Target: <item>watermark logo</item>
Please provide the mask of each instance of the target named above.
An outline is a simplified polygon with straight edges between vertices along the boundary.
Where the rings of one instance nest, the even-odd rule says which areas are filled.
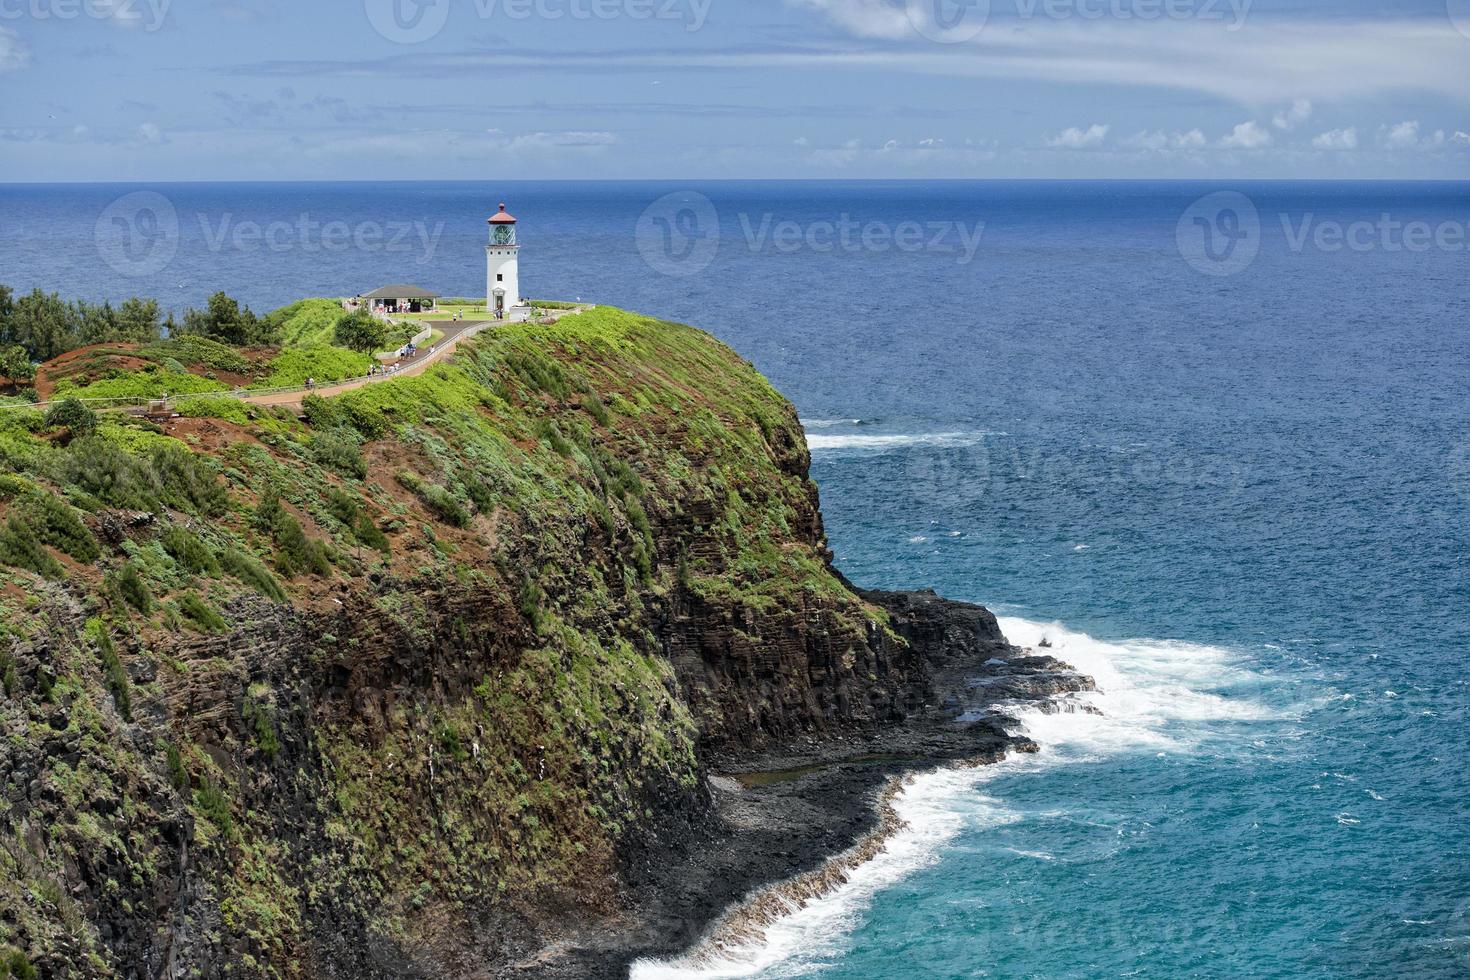
[[[920,37],[940,44],[957,44],[975,39],[984,31],[990,12],[990,0],[906,0],[906,13],[912,27]]]
[[[680,278],[690,277],[704,271],[714,260],[720,248],[720,219],[713,203],[705,195],[695,192],[675,192],[657,199],[642,213],[635,228],[635,239],[639,253],[650,268],[663,275]]]
[[[365,12],[374,30],[385,39],[398,44],[419,44],[435,38],[447,24],[451,0],[364,0]]]
[[[94,237],[99,253],[108,266],[125,276],[138,277],[159,274],[172,263],[180,247],[183,230],[189,230],[189,240],[210,254],[247,254],[301,252],[307,254],[355,252],[368,254],[387,253],[410,255],[419,266],[433,262],[447,223],[403,220],[346,222],[318,220],[306,212],[290,220],[260,221],[238,220],[232,212],[217,214],[198,212],[181,216],[170,199],[154,191],[133,192],[114,201],[97,218]]]
[[[1318,219],[1314,212],[1298,215],[1280,214],[1279,218],[1288,249],[1295,254],[1301,254],[1310,245],[1314,250],[1325,253],[1350,252],[1361,253],[1379,251],[1390,253],[1463,252],[1470,248],[1470,223],[1451,220],[1432,224],[1426,221],[1402,221],[1385,212],[1376,219],[1347,222]]]
[[[1180,254],[1191,267],[1205,275],[1224,277],[1244,271],[1255,261],[1261,247],[1261,225],[1259,213],[1253,202],[1243,194],[1225,190],[1205,196],[1189,207],[1181,217],[1176,228],[1176,242]]]
[[[1470,40],[1470,0],[1447,0],[1447,11],[1449,18],[1455,29],[1465,37]]]
[[[158,31],[164,26],[172,0],[0,0],[0,20],[70,21],[84,18],[110,22],[125,28],[140,29],[150,33]]]
[[[125,276],[138,277],[156,274],[168,266],[178,251],[180,225],[178,214],[170,199],[151,190],[128,193],[112,202],[99,216],[94,228],[94,237],[100,256],[111,269]]]
[[[690,33],[701,30],[707,21],[714,0],[474,0],[474,12],[480,20],[521,22],[529,20],[599,22],[619,20],[672,22],[681,24]],[[438,36],[447,24],[452,0],[364,0],[365,10],[372,26],[381,37],[399,44],[421,44]]]

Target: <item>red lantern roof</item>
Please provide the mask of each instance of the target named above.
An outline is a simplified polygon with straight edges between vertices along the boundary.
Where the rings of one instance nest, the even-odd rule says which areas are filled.
[[[502,202],[499,206],[499,212],[487,221],[491,224],[516,224],[516,219],[506,212],[506,205]]]

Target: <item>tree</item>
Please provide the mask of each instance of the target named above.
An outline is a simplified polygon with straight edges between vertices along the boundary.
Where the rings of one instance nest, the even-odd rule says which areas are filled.
[[[118,309],[115,318],[118,340],[127,342],[144,343],[159,339],[161,335],[159,306],[156,300],[133,297],[124,301]]]
[[[75,347],[72,317],[73,311],[54,293],[47,295],[38,288],[31,293],[16,300],[5,322],[6,333],[0,341],[24,347],[34,359],[44,361],[56,357]]]
[[[364,353],[374,353],[385,349],[389,343],[390,328],[387,323],[374,317],[365,310],[359,309],[343,316],[337,321],[334,330],[334,343],[338,346]]]
[[[34,379],[36,371],[25,348],[18,345],[11,345],[0,348],[0,377],[5,377],[15,381],[30,381]]]
[[[69,397],[64,399],[52,407],[45,417],[44,424],[48,427],[66,426],[74,436],[83,437],[96,430],[98,422],[96,414],[78,399]]]
[[[209,297],[205,310],[187,310],[179,332],[207,337],[237,347],[266,346],[275,343],[274,331],[269,323],[258,318],[246,307],[241,307],[237,301],[223,292],[218,292]]]

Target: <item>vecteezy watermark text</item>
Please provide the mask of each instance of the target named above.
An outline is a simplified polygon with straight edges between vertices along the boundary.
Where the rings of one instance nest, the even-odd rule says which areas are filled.
[[[746,213],[740,213],[739,222],[746,245],[753,252],[774,251],[785,255],[805,251],[821,254],[836,252],[922,252],[944,255],[955,255],[957,264],[967,264],[974,259],[984,234],[985,222],[978,221],[968,225],[953,221],[905,221],[892,224],[882,221],[859,221],[844,213],[835,221],[820,220],[805,222],[778,220],[771,212],[760,215],[758,221]]]
[[[1470,222],[1459,220],[1432,222],[1420,219],[1407,220],[1384,211],[1375,217],[1352,220],[1321,217],[1314,212],[1277,212],[1274,222],[1262,216],[1251,198],[1238,192],[1223,190],[1198,199],[1181,216],[1176,227],[1176,242],[1179,253],[1191,267],[1203,274],[1220,277],[1241,273],[1252,265],[1261,251],[1264,232],[1278,224],[1288,255],[1300,255],[1310,250],[1323,253],[1470,253]]]
[[[137,191],[116,199],[98,216],[93,235],[100,256],[109,267],[124,276],[139,277],[160,273],[172,263],[187,232],[192,242],[196,226],[201,249],[210,253],[280,253],[298,251],[306,254],[339,252],[394,253],[410,255],[420,266],[434,260],[446,223],[420,220],[357,221],[319,220],[305,212],[293,219],[264,222],[237,219],[231,211],[216,215],[200,212],[182,217],[170,198],[153,191]]]
[[[679,23],[689,33],[701,30],[708,19],[714,0],[364,0],[364,8],[370,23],[379,35],[392,42],[404,44],[423,43],[437,36],[446,26],[452,9],[473,10],[475,16],[484,21],[528,21],[532,20],[602,22],[620,20]]]
[[[112,22],[121,26],[140,28],[148,32],[155,32],[163,27],[172,0],[0,0],[0,21],[32,20],[36,21],[92,19]]]
[[[1227,31],[1235,32],[1244,25],[1255,0],[1013,0],[1002,5],[988,0],[905,0],[905,12],[914,31],[921,37],[939,43],[952,44],[975,40],[984,30],[995,12],[1007,21],[1074,20],[1158,21],[1162,20],[1214,22],[1225,23]]]
[[[740,212],[736,217],[741,243],[750,254],[841,253],[920,253],[952,257],[956,264],[966,265],[975,259],[985,232],[986,222],[861,220],[845,212],[833,218],[800,221],[783,218],[772,212]],[[691,191],[672,193],[658,199],[642,212],[634,231],[636,244],[647,265],[656,272],[673,277],[687,277],[703,271],[713,262],[723,244],[721,219],[713,203],[705,195]]]

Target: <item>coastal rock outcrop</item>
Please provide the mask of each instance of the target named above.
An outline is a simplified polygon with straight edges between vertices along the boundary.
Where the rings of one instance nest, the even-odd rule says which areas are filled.
[[[0,954],[47,977],[338,977],[621,976],[635,954],[686,949],[726,907],[760,885],[812,871],[874,832],[876,795],[892,776],[945,761],[981,762],[1026,748],[1004,705],[1088,688],[1066,665],[1011,648],[986,610],[925,593],[859,592],[832,569],[802,431],[793,408],[731,350],[695,329],[603,308],[548,324],[507,324],[457,351],[454,363],[289,410],[198,402],[164,425],[107,415],[88,438],[52,440],[38,411],[0,414]]]

